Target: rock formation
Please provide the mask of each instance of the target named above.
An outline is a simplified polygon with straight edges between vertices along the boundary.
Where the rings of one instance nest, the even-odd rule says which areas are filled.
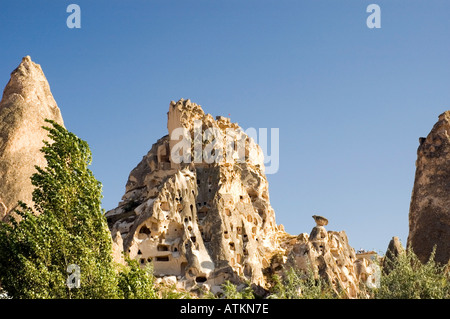
[[[401,254],[405,252],[405,250],[402,245],[398,237],[393,237],[389,243],[388,247],[383,260],[383,271],[388,274],[391,271],[392,267],[392,262]]]
[[[139,259],[142,265],[153,261],[155,275],[167,275],[178,276],[187,289],[198,283],[202,283],[217,286],[228,280],[236,281],[240,276],[260,285],[265,284],[262,269],[269,266],[270,259],[276,249],[275,238],[278,231],[273,210],[270,206],[267,181],[263,172],[264,168],[262,152],[257,144],[238,129],[237,125],[222,117],[215,120],[197,105],[189,101],[181,100],[176,103],[172,102],[168,114],[168,135],[160,139],[131,173],[126,186],[126,192],[119,207],[106,214],[115,242],[123,242],[123,249],[130,257]],[[169,138],[176,128],[185,128],[194,141],[194,123],[196,119],[204,131],[209,128],[225,134],[227,128],[235,131],[237,140],[245,140],[245,160],[228,162],[223,159],[219,162],[206,163],[204,159],[195,163],[175,163],[171,150],[177,143]],[[221,145],[220,147],[225,153],[226,149]],[[194,160],[196,155],[192,152]]]
[[[439,120],[434,126],[426,138],[419,138],[420,144],[417,151],[416,172],[410,207],[409,218],[409,234],[407,243],[407,247],[412,249],[422,262],[427,262],[433,249],[436,245],[435,261],[445,264],[449,261],[450,257],[450,111],[447,111],[439,116]]]
[[[15,70],[11,73],[11,77],[4,90],[2,99],[0,103],[0,220],[15,209],[19,200],[31,205],[33,187],[30,180],[31,175],[35,172],[35,165],[45,166],[47,162],[40,151],[43,145],[42,141],[47,138],[47,132],[41,127],[46,124],[43,119],[51,119],[63,125],[63,120],[59,109],[53,97],[48,83],[40,66],[31,61],[30,57],[26,56]]]
[[[183,289],[192,290],[199,286],[206,287],[215,293],[220,291],[220,287],[226,279],[236,283],[247,281],[258,287],[267,288],[268,275],[282,271],[289,264],[305,270],[312,268],[316,273],[343,287],[348,297],[355,297],[358,291],[358,274],[355,268],[356,257],[353,249],[349,246],[345,232],[326,231],[324,227],[328,222],[324,217],[314,215],[317,225],[309,235],[292,236],[286,233],[281,225],[276,225],[274,212],[269,201],[268,183],[264,173],[264,158],[260,147],[240,129],[239,125],[222,116],[214,118],[210,114],[205,114],[200,106],[187,100],[170,103],[167,126],[169,134],[158,140],[129,176],[125,193],[118,207],[110,211],[106,215],[113,237],[116,261],[120,261],[122,251],[132,258],[139,260],[142,265],[152,262],[156,276],[163,278]]]
[[[349,246],[347,236],[344,231],[327,231],[324,226],[328,224],[328,220],[321,216],[313,215],[316,225],[312,230],[310,234],[304,233],[296,237],[290,237],[290,240],[285,241],[282,245],[285,249],[285,253],[287,257],[286,264],[306,271],[311,270],[314,274],[326,279],[335,287],[340,287],[345,296],[349,298],[354,298],[358,297],[360,279],[364,283],[372,272],[368,268],[371,262],[367,260],[361,268],[362,261],[358,259],[353,248]],[[277,264],[273,264],[272,267],[277,267]]]

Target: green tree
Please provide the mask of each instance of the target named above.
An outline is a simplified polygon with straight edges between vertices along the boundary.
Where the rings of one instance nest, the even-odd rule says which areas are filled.
[[[87,167],[91,164],[92,158],[88,144],[54,121],[46,120],[53,127],[45,127],[52,142],[45,141],[42,150],[47,161],[47,167],[36,167],[37,173],[32,176],[32,183],[35,187],[33,194],[34,208],[30,208],[22,203],[16,213],[18,218],[12,219],[7,223],[0,223],[0,283],[11,298],[114,298],[118,296],[117,277],[112,257],[111,238],[101,205],[101,184]],[[69,289],[66,283],[68,277],[67,268],[71,263],[80,267],[80,288]]]

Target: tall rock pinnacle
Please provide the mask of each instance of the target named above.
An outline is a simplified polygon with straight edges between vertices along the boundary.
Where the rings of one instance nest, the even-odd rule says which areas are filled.
[[[53,97],[47,80],[40,66],[32,61],[30,57],[26,56],[15,70],[11,73],[11,77],[4,90],[2,99],[0,103],[0,220],[15,209],[19,200],[31,205],[33,188],[30,178],[32,174],[36,172],[34,165],[45,166],[47,162],[40,151],[43,145],[43,140],[47,139],[47,131],[41,128],[47,124],[44,119],[52,119],[63,126],[63,121],[60,111]]]
[[[450,258],[450,111],[447,111],[440,115],[438,120],[427,137],[419,139],[420,143],[417,153],[416,172],[410,207],[409,218],[409,233],[407,246],[412,249],[422,262],[426,262],[429,258],[434,246],[436,246],[436,251],[435,260],[446,265]]]
[[[169,134],[159,139],[136,167],[130,172],[124,196],[118,207],[105,213],[113,238],[115,259],[120,263],[122,253],[144,265],[152,262],[155,275],[161,280],[175,284],[180,288],[192,291],[201,286],[215,293],[220,293],[221,285],[227,280],[237,283],[249,282],[261,292],[268,287],[271,275],[282,273],[284,265],[295,266],[307,272],[312,266],[315,273],[324,277],[335,285],[341,287],[349,298],[357,296],[361,273],[369,279],[368,260],[357,260],[354,251],[349,245],[345,232],[326,231],[324,227],[328,222],[324,217],[314,215],[317,225],[310,234],[292,236],[286,233],[282,225],[277,225],[269,199],[268,183],[264,171],[264,157],[261,149],[237,124],[222,116],[214,118],[195,103],[182,99],[177,102],[172,101],[169,107],[167,128]],[[215,132],[215,154],[223,154],[226,160],[210,161],[201,155],[214,141],[207,139],[208,132]],[[176,160],[180,137],[188,142],[186,148],[190,162],[180,162]],[[220,143],[220,135],[234,138],[236,144]]]

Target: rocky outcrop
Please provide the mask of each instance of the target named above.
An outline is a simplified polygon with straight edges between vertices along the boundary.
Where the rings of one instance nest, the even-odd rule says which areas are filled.
[[[39,65],[31,61],[30,57],[26,56],[15,70],[11,73],[11,77],[4,90],[2,99],[0,103],[0,220],[6,216],[15,209],[19,200],[31,205],[33,187],[30,180],[31,175],[35,172],[35,165],[46,166],[46,161],[40,150],[43,145],[43,140],[47,138],[47,132],[41,127],[46,124],[43,119],[51,119],[63,125],[63,120],[59,109],[52,95],[49,85],[43,72]]]
[[[306,271],[312,268],[315,273],[324,277],[337,286],[344,287],[347,297],[355,297],[358,291],[358,274],[355,268],[356,259],[354,251],[349,245],[345,232],[326,231],[324,227],[329,221],[324,217],[314,216],[317,225],[310,234],[292,236],[286,233],[281,225],[276,225],[274,212],[269,201],[268,183],[264,173],[264,156],[259,146],[241,130],[237,124],[224,117],[214,117],[204,113],[199,105],[183,99],[177,102],[171,102],[168,114],[168,135],[159,139],[130,174],[125,193],[118,207],[105,214],[113,236],[116,260],[122,262],[120,251],[144,265],[151,262],[156,276],[175,282],[179,288],[190,290],[203,286],[215,293],[220,291],[220,287],[226,279],[236,283],[249,282],[262,291],[266,288],[271,274],[283,271],[289,264]]]
[[[220,286],[225,280],[238,281],[240,277],[259,285],[264,285],[263,268],[268,267],[271,257],[277,249],[275,238],[279,231],[275,222],[275,215],[269,201],[267,180],[263,172],[264,168],[263,157],[259,146],[238,129],[237,125],[222,117],[214,119],[197,105],[189,101],[181,100],[176,103],[172,101],[168,115],[168,125],[169,135],[160,139],[131,173],[126,186],[126,192],[119,207],[106,214],[115,242],[123,241],[123,249],[132,258],[139,259],[141,264],[153,263],[154,271],[157,276],[177,276],[182,287],[188,289],[199,283],[213,287]],[[194,139],[194,123],[197,119],[203,134],[208,128],[224,134],[227,129],[233,129],[236,134],[236,139],[245,141],[245,159],[240,162],[235,160],[227,161],[223,158],[208,164],[204,158],[194,163],[196,155],[193,146],[188,152],[192,157],[192,163],[175,162],[173,150],[177,143],[170,138],[172,132],[178,128],[185,128],[186,134]],[[225,155],[226,147],[221,144],[215,151],[222,150]],[[202,138],[201,149],[209,143]]]
[[[450,111],[447,111],[439,116],[439,120],[434,126],[426,138],[419,138],[420,144],[417,151],[416,172],[410,207],[409,218],[409,234],[407,243],[407,247],[412,249],[422,262],[427,262],[433,249],[436,246],[435,261],[445,264],[449,261],[450,257]]]
[[[327,231],[324,226],[328,224],[328,220],[321,216],[313,215],[316,225],[312,230],[310,234],[304,233],[292,238],[283,244],[286,252],[286,265],[295,267],[305,271],[312,271],[315,275],[324,278],[335,287],[337,293],[342,293],[349,298],[354,298],[358,297],[360,279],[365,282],[372,271],[366,269],[372,263],[368,260],[363,265],[363,261],[357,259],[354,249],[349,245],[347,236],[344,231]],[[272,264],[272,268],[278,266],[277,264]]]
[[[384,257],[382,265],[383,265],[383,271],[388,274],[392,269],[393,265],[392,264],[400,254],[405,253],[405,250],[400,241],[398,237],[393,237],[389,243],[388,246],[387,250]]]

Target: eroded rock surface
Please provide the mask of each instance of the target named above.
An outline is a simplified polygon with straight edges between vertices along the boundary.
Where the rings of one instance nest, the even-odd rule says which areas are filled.
[[[11,77],[4,90],[2,99],[0,103],[0,220],[6,216],[15,209],[19,200],[24,202],[31,206],[33,187],[30,180],[31,175],[35,173],[35,165],[46,166],[46,161],[40,150],[44,145],[42,141],[47,139],[47,131],[41,127],[48,124],[43,119],[49,119],[63,125],[63,120],[59,109],[53,97],[47,80],[40,66],[32,61],[30,57],[26,56],[15,70],[11,73]]]
[[[237,138],[246,140],[245,148],[246,158],[242,163],[237,161],[213,163],[177,163],[172,160],[171,149],[177,143],[166,136],[160,139],[131,173],[126,186],[126,192],[118,208],[108,212],[107,217],[115,241],[123,241],[123,249],[130,257],[139,259],[141,264],[153,262],[155,274],[159,276],[177,276],[187,290],[198,282],[212,287],[221,285],[225,280],[238,281],[241,277],[259,285],[264,285],[263,268],[269,266],[270,259],[277,247],[274,239],[278,231],[275,221],[275,215],[269,201],[268,184],[263,172],[264,168],[262,152],[258,145],[248,138],[244,132],[239,132]],[[215,119],[189,100],[181,100],[176,103],[172,101],[168,115],[168,126],[169,134],[176,128],[184,127],[194,136],[193,122],[198,119],[204,128],[214,128],[224,133],[227,128],[238,129],[238,125],[221,116]]]
[[[349,245],[347,236],[344,231],[327,231],[324,226],[328,224],[328,220],[321,216],[313,215],[316,225],[312,230],[310,234],[305,233],[284,240],[283,246],[286,252],[286,265],[295,267],[305,271],[311,270],[316,275],[326,279],[335,287],[337,293],[339,292],[337,288],[340,287],[340,291],[346,298],[358,298],[359,286],[360,281],[365,283],[373,271],[368,267],[373,263],[369,260],[357,258],[354,249]],[[272,266],[278,267],[277,263]]]
[[[427,137],[419,139],[420,144],[417,152],[416,171],[414,184],[411,201],[409,216],[409,234],[407,243],[407,247],[410,247],[422,262],[426,262],[429,258],[434,246],[436,246],[436,250],[435,261],[445,264],[450,260],[450,111],[447,111],[440,115],[438,120]]]
[[[190,290],[200,286],[206,287],[215,293],[220,291],[220,287],[226,279],[236,283],[249,282],[256,287],[267,288],[268,279],[273,273],[281,272],[289,265],[305,270],[312,268],[316,274],[328,279],[334,284],[343,286],[347,297],[357,297],[359,274],[355,268],[356,257],[353,249],[349,245],[345,232],[326,231],[324,227],[329,221],[324,217],[314,216],[317,225],[309,235],[292,236],[286,233],[282,225],[276,225],[274,212],[269,201],[268,183],[264,173],[264,156],[259,146],[241,130],[239,126],[228,119],[220,116],[215,119],[210,114],[205,114],[199,105],[183,99],[177,102],[171,102],[168,114],[168,134],[157,141],[148,153],[130,174],[126,187],[126,191],[119,206],[106,214],[115,245],[116,260],[121,262],[121,250],[144,265],[152,261],[156,276],[176,281],[177,287]],[[219,161],[209,162],[203,158],[199,162],[195,144],[189,149],[190,163],[175,161],[173,152],[179,141],[170,138],[178,128],[186,128],[184,138],[193,142],[196,138],[196,127],[200,125],[203,132],[209,128],[215,129],[217,133],[224,135],[232,129],[236,145],[220,144],[214,153],[222,152],[223,158]],[[200,147],[207,148],[206,138]]]

